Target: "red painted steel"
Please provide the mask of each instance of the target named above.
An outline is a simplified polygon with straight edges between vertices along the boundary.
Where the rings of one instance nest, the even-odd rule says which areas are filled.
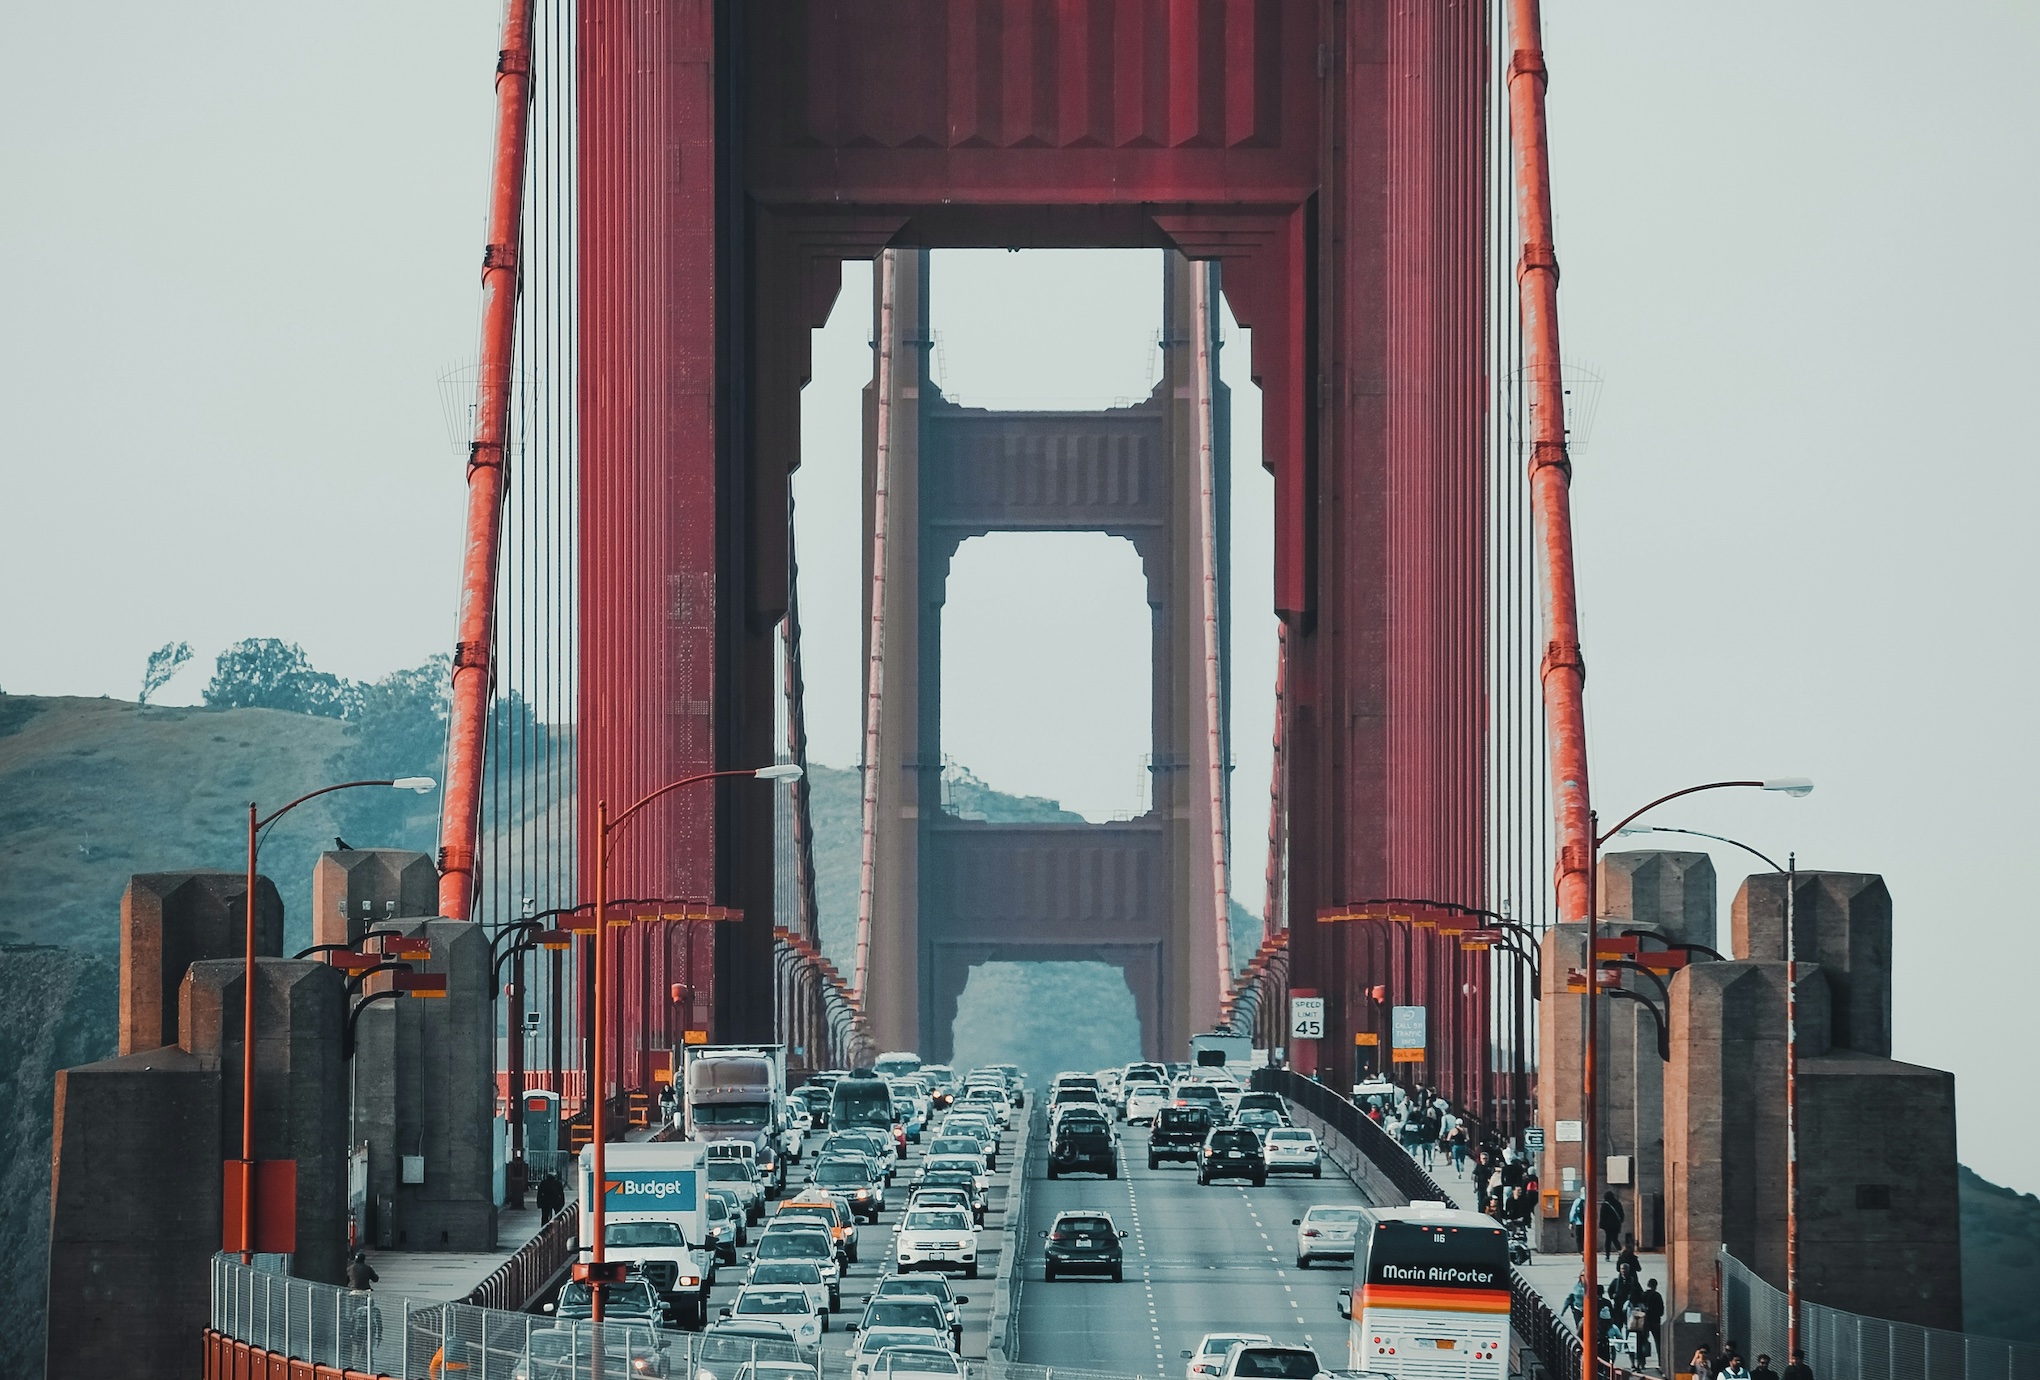
[[[518,264],[529,118],[531,0],[507,0],[496,78],[497,115],[486,248],[483,263],[483,309],[474,434],[468,465],[469,500],[466,519],[457,638],[453,658],[449,736],[439,854],[441,915],[462,920],[471,916],[475,885],[475,853],[492,679],[497,569],[501,540],[515,319],[519,276]]]
[[[1567,450],[1557,300],[1559,272],[1555,255],[1545,105],[1546,79],[1538,0],[1511,0],[1511,31],[1515,47],[1508,76],[1515,183],[1518,203],[1520,322],[1525,344],[1532,437],[1530,481],[1547,644],[1540,667],[1545,707],[1559,852],[1556,883],[1560,921],[1585,920],[1593,848],[1583,700],[1584,668],[1580,645],[1569,495],[1571,468]]]

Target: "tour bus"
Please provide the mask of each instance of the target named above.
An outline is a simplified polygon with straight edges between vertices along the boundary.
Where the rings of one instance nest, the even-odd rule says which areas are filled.
[[[891,1132],[897,1124],[890,1088],[884,1078],[873,1075],[870,1070],[858,1070],[838,1081],[832,1093],[829,1111],[829,1125],[833,1131],[861,1127],[875,1127]]]
[[[1489,1216],[1468,1211],[1423,1204],[1402,1208],[1370,1210],[1355,1248],[1353,1286],[1340,1300],[1350,1319],[1348,1366],[1356,1370],[1426,1378],[1442,1374],[1438,1365],[1451,1362],[1451,1374],[1471,1380],[1507,1380],[1511,1296],[1506,1232]]]
[[[909,1052],[886,1052],[873,1061],[872,1070],[877,1076],[890,1080],[914,1074],[922,1068],[923,1062],[919,1055]]]

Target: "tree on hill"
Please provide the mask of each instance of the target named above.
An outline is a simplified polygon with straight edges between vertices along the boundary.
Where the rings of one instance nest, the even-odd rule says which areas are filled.
[[[189,642],[167,643],[151,654],[146,663],[138,704],[146,705],[150,696],[163,688],[192,657]]]
[[[329,673],[315,670],[300,645],[272,638],[253,638],[234,643],[218,655],[214,674],[202,695],[204,705],[215,708],[267,708],[334,718],[348,718],[359,688]]]

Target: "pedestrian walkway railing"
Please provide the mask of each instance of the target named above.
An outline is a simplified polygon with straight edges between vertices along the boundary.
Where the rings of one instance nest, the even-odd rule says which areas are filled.
[[[1801,1347],[1816,1376],[1870,1380],[2040,1380],[2040,1345],[1973,1335],[1857,1315],[1801,1299]],[[1747,1359],[1761,1353],[1782,1359],[1788,1352],[1788,1297],[1724,1249],[1719,1254],[1722,1336],[1735,1339]]]
[[[573,1205],[552,1216],[529,1241],[519,1248],[461,1301],[477,1306],[518,1310],[530,1305],[570,1263],[579,1237],[578,1205]]]

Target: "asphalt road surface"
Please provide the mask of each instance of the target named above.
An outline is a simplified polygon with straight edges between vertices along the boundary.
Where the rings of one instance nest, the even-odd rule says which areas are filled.
[[[1028,1174],[1022,1282],[1018,1287],[1019,1361],[1032,1364],[1136,1374],[1184,1375],[1183,1353],[1208,1331],[1249,1330],[1314,1346],[1327,1369],[1345,1366],[1346,1322],[1338,1313],[1336,1292],[1350,1282],[1344,1262],[1297,1269],[1294,1219],[1315,1203],[1368,1204],[1362,1192],[1328,1161],[1322,1178],[1280,1176],[1261,1188],[1228,1181],[1201,1188],[1189,1162],[1166,1162],[1154,1171],[1146,1168],[1146,1129],[1121,1125],[1121,1176],[1047,1179],[1041,1127],[1037,1123]],[[1101,1276],[1043,1280],[1042,1238],[1059,1210],[1104,1209],[1126,1233],[1124,1283],[1113,1283]]]

